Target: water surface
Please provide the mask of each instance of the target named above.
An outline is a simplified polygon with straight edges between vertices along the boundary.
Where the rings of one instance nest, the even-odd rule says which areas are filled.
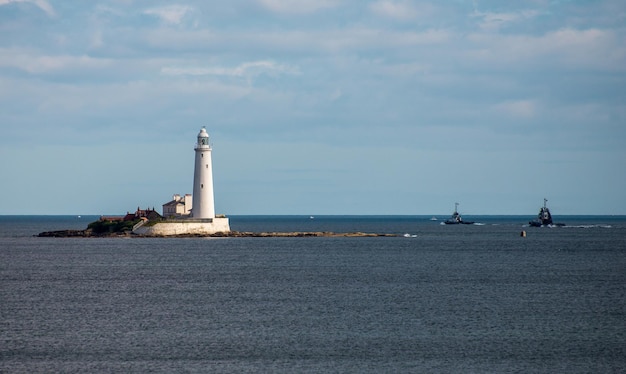
[[[82,228],[95,217],[18,217],[0,216],[0,327],[0,371],[5,372],[359,372],[620,372],[626,365],[626,220],[622,217],[562,217],[569,228],[525,228],[528,217],[470,217],[483,225],[444,226],[425,217],[341,217],[251,216],[231,217],[231,229],[242,231],[354,231],[396,233],[399,237],[335,238],[39,238],[31,236],[43,230]],[[403,232],[416,235],[405,239]]]

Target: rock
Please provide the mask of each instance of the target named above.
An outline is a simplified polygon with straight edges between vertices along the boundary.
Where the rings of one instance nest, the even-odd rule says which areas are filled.
[[[90,235],[84,230],[60,230],[58,231],[54,231],[42,232],[37,235],[39,237],[85,237]]]

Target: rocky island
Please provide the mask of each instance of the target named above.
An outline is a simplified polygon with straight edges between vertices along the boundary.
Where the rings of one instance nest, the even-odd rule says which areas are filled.
[[[133,233],[133,227],[138,224],[141,220],[123,221],[112,221],[104,219],[90,223],[85,230],[62,230],[42,232],[35,236],[42,237],[73,238],[132,237],[149,237],[153,238],[158,237],[173,237],[177,238],[194,237],[259,237],[263,238],[274,237],[392,237],[397,235],[393,234],[354,232],[345,233],[325,232],[258,232],[236,231],[220,232],[209,234],[189,234],[167,235],[144,235]]]
[[[130,231],[112,232],[104,232],[100,233],[88,229],[84,230],[63,230],[42,232],[37,235],[39,237],[76,238],[119,237],[138,237],[136,238],[147,237],[153,238],[160,237],[176,238],[195,237],[259,237],[263,238],[274,237],[393,237],[398,235],[393,234],[377,233],[352,232],[346,233],[324,232],[243,232],[237,231],[221,232],[210,234],[195,234],[163,235],[146,235],[134,234]]]

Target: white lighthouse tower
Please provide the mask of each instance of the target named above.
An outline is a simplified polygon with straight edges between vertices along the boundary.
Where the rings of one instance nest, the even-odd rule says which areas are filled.
[[[197,137],[197,143],[195,147],[195,162],[193,188],[193,192],[192,217],[196,219],[211,219],[215,218],[213,183],[212,168],[211,147],[209,143],[209,135],[203,126]]]

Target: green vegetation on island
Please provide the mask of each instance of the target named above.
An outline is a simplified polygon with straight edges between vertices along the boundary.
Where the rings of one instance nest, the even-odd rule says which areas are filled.
[[[89,223],[86,230],[91,230],[92,233],[99,235],[109,233],[119,233],[132,232],[133,226],[138,223],[140,219],[129,221],[118,221],[100,220]]]

